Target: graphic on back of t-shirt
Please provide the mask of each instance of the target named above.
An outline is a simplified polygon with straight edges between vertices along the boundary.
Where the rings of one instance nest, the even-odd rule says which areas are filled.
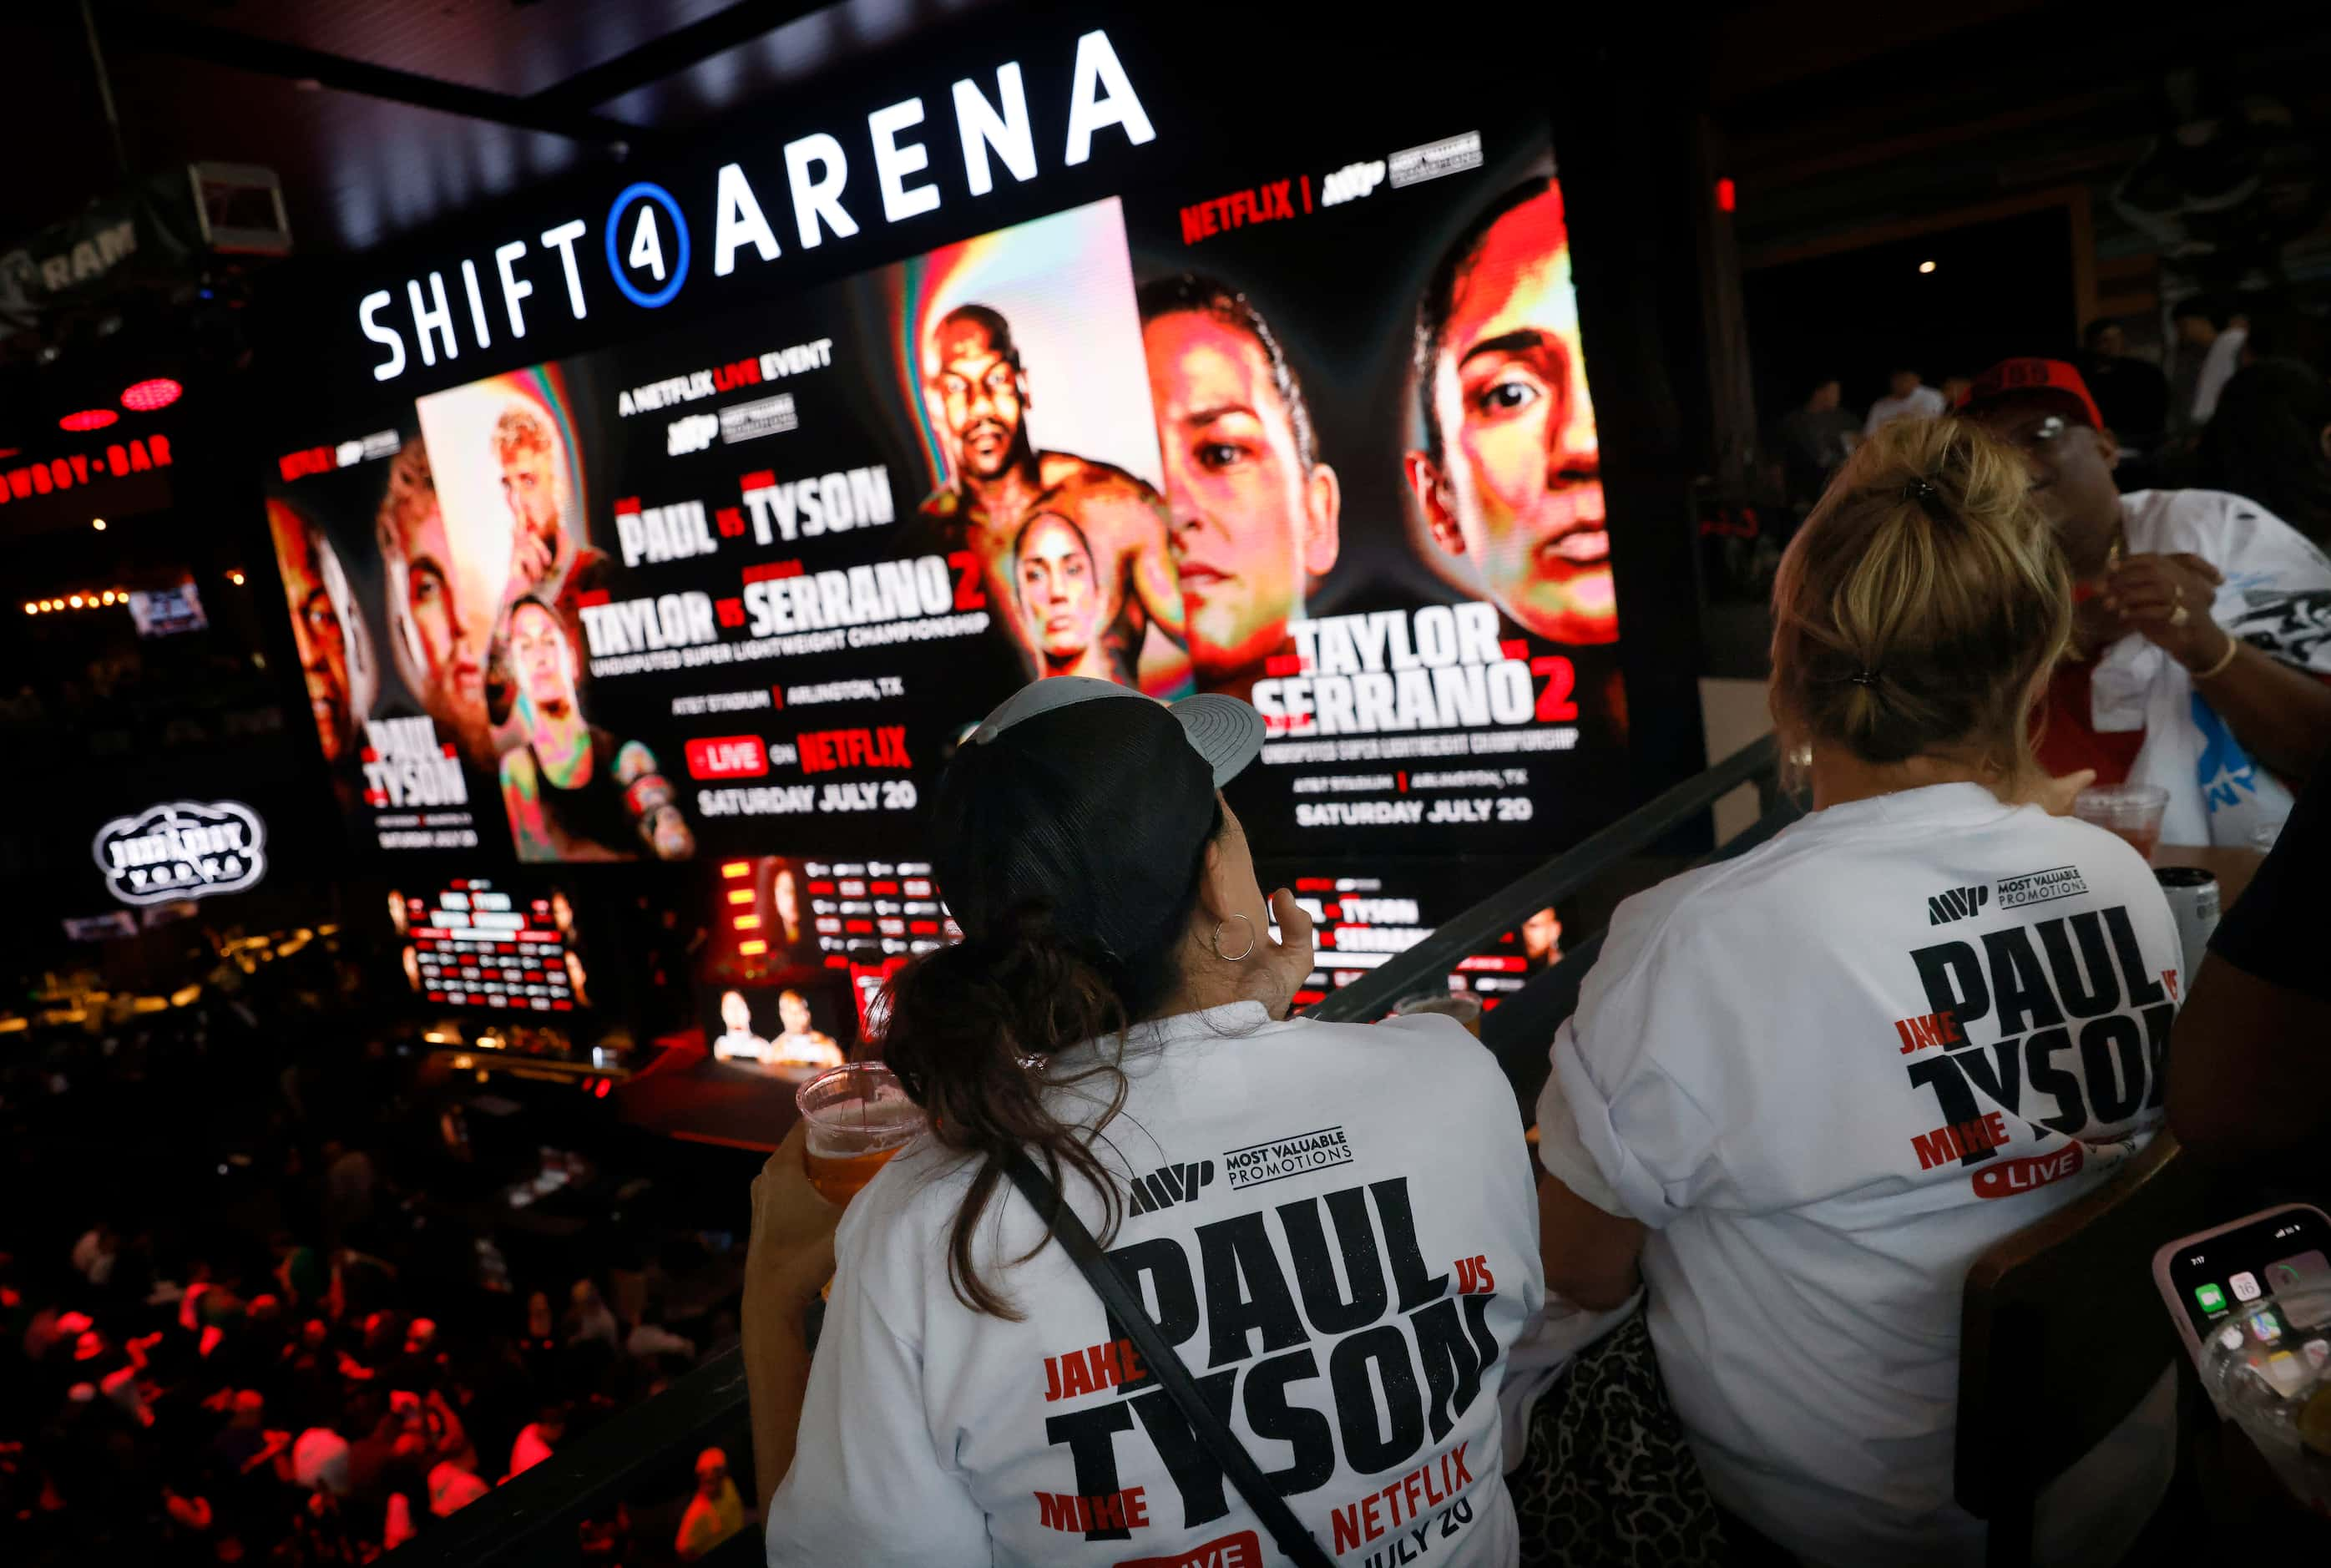
[[[1930,1095],[1930,1126],[1910,1136],[1909,1155],[1919,1173],[1954,1164],[1969,1170],[1974,1195],[1989,1200],[2012,1196],[2076,1175],[2102,1152],[2079,1137],[2087,1129],[2107,1135],[2163,1102],[2164,1054],[2174,1010],[2175,969],[2151,968],[2142,954],[2127,905],[2112,906],[1958,936],[1916,948],[1908,955],[1923,994],[1924,1011],[1894,1020],[1895,1049],[1912,1088]],[[2063,866],[2001,879],[1990,902],[2000,910],[2042,906],[2087,889],[2077,867]],[[2009,1153],[2021,1141],[2046,1145],[2059,1133],[2075,1141],[2060,1147]]]
[[[1376,1549],[1354,1563],[1402,1562],[1394,1540],[1440,1542],[1472,1522],[1476,1454],[1451,1435],[1484,1392],[1493,1399],[1498,1344],[1489,1322],[1498,1280],[1485,1253],[1427,1261],[1404,1176],[1288,1198],[1269,1209],[1198,1223],[1186,1236],[1156,1236],[1113,1247],[1109,1258],[1151,1307],[1161,1336],[1181,1354],[1204,1400],[1226,1424],[1237,1418],[1253,1435],[1260,1462],[1288,1456],[1265,1476],[1289,1498],[1325,1488],[1343,1468],[1373,1483],[1365,1494],[1330,1499],[1334,1554]],[[1032,1497],[1040,1525],[1094,1541],[1133,1540],[1140,1530],[1200,1530],[1238,1506],[1236,1492],[1112,1316],[1104,1340],[1049,1354],[1037,1370],[1045,1392],[1044,1438],[1065,1461],[1062,1487]],[[1274,1141],[1288,1147],[1253,1166],[1282,1176],[1333,1168],[1349,1155],[1337,1127]],[[1230,1535],[1190,1554],[1131,1559],[1137,1563],[1238,1563],[1252,1535]],[[1152,1454],[1170,1478],[1170,1491],[1123,1483]]]
[[[2227,629],[2231,634],[2288,662],[2303,666],[2313,663],[2315,655],[2331,642],[2331,591],[2278,592],[2261,588],[2243,590],[2243,605]]]

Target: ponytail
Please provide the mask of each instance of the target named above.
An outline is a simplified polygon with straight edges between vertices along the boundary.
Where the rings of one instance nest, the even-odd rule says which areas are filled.
[[[2034,768],[2027,705],[2035,684],[2058,660],[2070,634],[2069,578],[2048,523],[2031,494],[2031,475],[2021,455],[1964,420],[1900,421],[1887,425],[1858,447],[1785,551],[1773,589],[1772,689],[1784,726],[1873,765],[1890,765],[1949,747],[1970,750],[2004,779],[2026,777]]]
[[[1156,1015],[1181,980],[1175,950],[1195,900],[1206,858],[1202,849],[1171,922],[1144,953],[1120,957],[1082,934],[1063,929],[1042,903],[1023,904],[982,934],[915,959],[890,982],[881,1040],[882,1056],[930,1119],[933,1136],[945,1147],[982,1158],[954,1221],[949,1245],[949,1280],[958,1299],[974,1311],[1016,1321],[1023,1315],[975,1264],[974,1246],[981,1219],[1013,1155],[1026,1148],[1058,1189],[1064,1171],[1072,1171],[1100,1191],[1105,1204],[1100,1237],[1105,1245],[1122,1220],[1124,1199],[1112,1174],[1093,1150],[1094,1136],[1122,1110],[1127,1091],[1122,1063],[1127,1027]],[[1089,1126],[1063,1120],[1045,1101],[1049,1090],[1094,1080],[1101,1086],[1105,1107]],[[1103,1047],[1094,1065],[1061,1079],[1046,1070],[1053,1056],[1089,1041]],[[1044,1236],[1014,1263],[1034,1256],[1051,1239],[1051,1215]],[[1209,844],[1225,825],[1218,805]]]

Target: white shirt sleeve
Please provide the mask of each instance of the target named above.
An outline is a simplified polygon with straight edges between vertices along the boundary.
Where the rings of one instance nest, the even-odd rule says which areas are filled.
[[[769,1506],[766,1541],[769,1568],[859,1563],[913,1563],[919,1568],[986,1568],[992,1559],[985,1516],[962,1475],[937,1455],[926,1419],[922,1351],[896,1335],[867,1294],[861,1272],[845,1261],[838,1273],[806,1391],[794,1461]]]
[[[1626,1202],[1603,1176],[1584,1146],[1559,1076],[1550,1073],[1537,1103],[1538,1152],[1540,1164],[1575,1195],[1608,1214],[1624,1216],[1627,1212]]]
[[[1582,993],[1579,1009],[1557,1031],[1552,1052],[1552,1072],[1539,1102],[1539,1162],[1580,1197],[1608,1212],[1660,1229],[1722,1182],[1720,1128],[1703,1106],[1727,1103],[1720,1085],[1683,1086],[1658,1057],[1661,1044],[1725,1037],[1720,1021],[1701,1017],[1708,997],[1688,971],[1670,974],[1662,961],[1679,890],[1671,884],[1622,904]]]
[[[2230,632],[2282,661],[2323,676],[2331,676],[2331,562],[2313,542],[2260,504],[2236,495],[2186,491],[2198,501],[2184,515],[2201,522],[2204,556],[2227,576],[2212,612]]]

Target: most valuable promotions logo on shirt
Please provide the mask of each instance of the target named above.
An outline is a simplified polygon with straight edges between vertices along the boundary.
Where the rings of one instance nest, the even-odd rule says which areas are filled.
[[[265,870],[263,821],[248,806],[233,801],[201,803],[182,801],[154,805],[138,813],[106,822],[94,838],[91,850],[112,896],[125,904],[144,905],[240,891],[259,882]]]

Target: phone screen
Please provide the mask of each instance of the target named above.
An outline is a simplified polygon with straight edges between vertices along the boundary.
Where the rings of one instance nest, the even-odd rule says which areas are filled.
[[[2292,1309],[2288,1300],[2280,1312],[2255,1306],[2268,1297],[2286,1296],[2304,1286],[2331,1286],[2331,1226],[2318,1212],[2295,1206],[2269,1212],[2235,1229],[2193,1241],[2173,1255],[2168,1270],[2174,1295],[2199,1340],[2206,1342],[2212,1333],[2234,1332],[2258,1340],[2261,1348],[2288,1352],[2320,1365],[2331,1359],[2331,1293],[2299,1299],[2307,1322],[2283,1322]]]

